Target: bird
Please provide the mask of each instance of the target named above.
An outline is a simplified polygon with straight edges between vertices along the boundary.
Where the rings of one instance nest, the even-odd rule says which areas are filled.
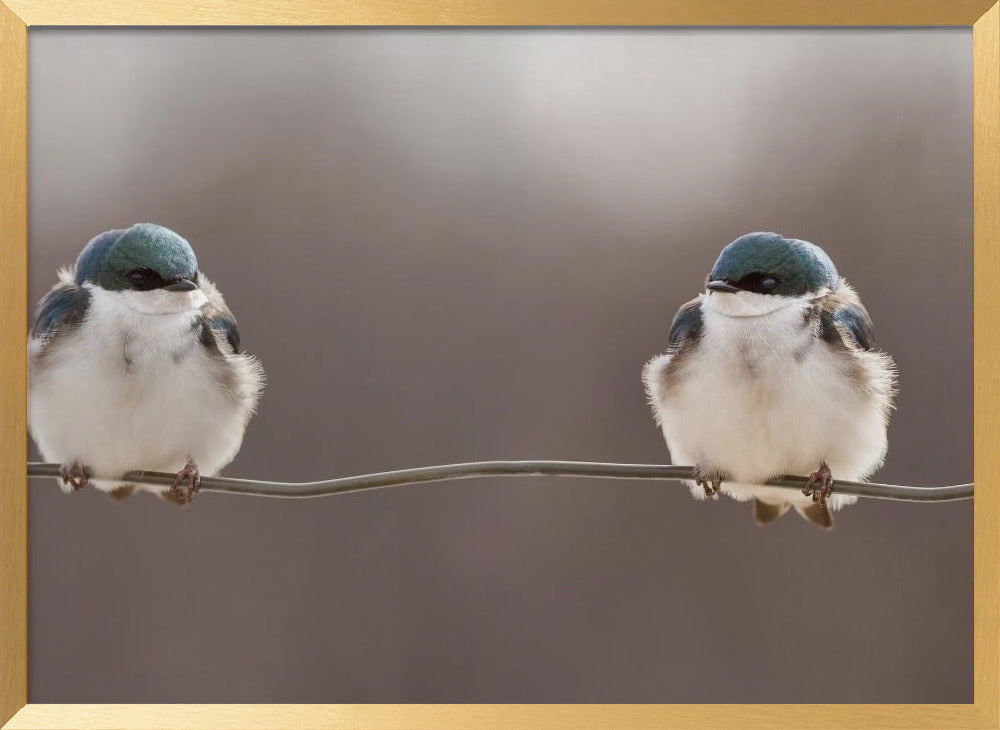
[[[264,386],[264,369],[257,359],[242,352],[236,321],[215,285],[199,269],[195,253],[186,239],[164,226],[139,222],[127,228],[109,230],[89,240],[72,266],[59,270],[55,286],[39,301],[29,335],[27,409],[29,431],[44,460],[59,463],[64,492],[76,491],[89,484],[118,500],[136,492],[140,485],[123,483],[121,477],[129,471],[150,470],[177,473],[170,487],[142,485],[143,489],[181,505],[189,503],[200,486],[202,475],[211,476],[235,458]]]
[[[754,522],[762,526],[782,516],[792,507],[805,519],[827,530],[833,527],[832,512],[856,502],[857,496],[833,493],[834,475],[843,480],[864,480],[883,464],[888,447],[887,430],[896,392],[896,365],[890,356],[876,348],[872,320],[854,289],[841,277],[827,253],[816,244],[770,232],[752,232],[736,238],[721,251],[706,280],[704,291],[678,309],[671,323],[666,351],[647,361],[641,375],[656,424],[660,427],[674,463],[694,465],[693,481],[687,482],[695,499],[718,498],[719,492],[739,501],[753,501]],[[764,485],[768,480],[784,474],[809,476],[803,492]]]

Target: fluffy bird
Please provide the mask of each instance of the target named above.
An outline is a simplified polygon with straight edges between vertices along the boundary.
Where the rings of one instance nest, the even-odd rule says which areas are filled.
[[[70,491],[91,484],[117,498],[131,495],[137,488],[118,479],[129,470],[168,471],[177,475],[171,487],[143,486],[159,495],[182,504],[189,502],[200,485],[201,474],[210,476],[234,459],[263,387],[263,370],[257,359],[242,353],[235,319],[215,286],[199,271],[195,255],[187,240],[167,228],[142,222],[127,229],[107,231],[90,240],[71,269],[59,271],[58,282],[39,302],[29,340],[28,426],[44,460],[60,463],[64,489]]]
[[[832,511],[857,501],[855,496],[832,493],[833,475],[844,480],[863,480],[881,466],[887,450],[887,426],[895,390],[895,365],[888,355],[876,350],[871,319],[854,290],[841,278],[829,256],[815,244],[762,231],[741,236],[723,249],[708,277],[705,291],[681,307],[672,321],[667,351],[649,361],[642,372],[647,395],[674,462],[695,465],[695,481],[689,483],[693,496],[702,499],[722,493],[742,502],[752,500],[756,523],[770,523],[792,507],[811,522],[828,529],[833,527]],[[781,474],[809,475],[809,483],[802,492],[759,485]]]

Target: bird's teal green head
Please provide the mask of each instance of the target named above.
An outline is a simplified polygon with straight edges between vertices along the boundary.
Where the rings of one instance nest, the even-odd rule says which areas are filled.
[[[198,266],[196,257],[189,243],[178,234],[164,227],[149,223],[138,223],[127,229],[111,230],[97,236],[90,241],[78,257],[75,274],[77,284],[89,282],[109,291],[140,291],[161,290],[177,292],[192,291],[198,288]]]
[[[749,292],[790,297],[799,297],[828,289],[836,289],[839,281],[838,272],[828,255],[819,247],[806,241],[786,238],[776,233],[756,232],[743,235],[724,248],[714,265],[706,285],[710,291],[724,293]]]

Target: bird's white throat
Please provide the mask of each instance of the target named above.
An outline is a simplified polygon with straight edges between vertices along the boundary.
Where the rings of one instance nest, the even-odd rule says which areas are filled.
[[[199,309],[206,301],[206,295],[199,289],[189,291],[175,292],[159,289],[147,291],[110,291],[96,288],[92,285],[86,284],[93,294],[100,290],[102,298],[115,300],[117,304],[135,313],[146,315],[160,315],[181,314]]]
[[[748,291],[732,292],[718,292],[710,291],[701,295],[703,307],[724,316],[743,318],[749,318],[766,316],[794,305],[800,305],[812,300],[814,296],[794,297],[762,294]]]

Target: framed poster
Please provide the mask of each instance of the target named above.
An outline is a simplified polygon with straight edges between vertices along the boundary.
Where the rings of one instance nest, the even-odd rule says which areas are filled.
[[[268,382],[229,475],[296,482],[450,462],[529,457],[664,464],[669,454],[643,396],[641,365],[667,346],[673,312],[701,291],[721,249],[748,231],[773,230],[820,245],[863,299],[901,379],[881,480],[925,487],[969,480],[991,472],[991,341],[1000,166],[1000,14],[986,3],[726,7],[689,3],[443,9],[423,7],[130,3],[4,3],[2,27],[3,323],[2,700],[7,727],[804,726],[988,727],[997,725],[996,501],[985,478],[972,504],[913,505],[867,501],[839,512],[831,535],[792,514],[761,528],[748,502],[695,499],[671,482],[463,481],[318,501],[199,495],[184,509],[138,493],[115,504],[97,489],[64,496],[50,481],[25,481],[26,432],[24,338],[32,308],[94,235],[151,221],[184,236],[240,321],[241,347],[261,360]]]

